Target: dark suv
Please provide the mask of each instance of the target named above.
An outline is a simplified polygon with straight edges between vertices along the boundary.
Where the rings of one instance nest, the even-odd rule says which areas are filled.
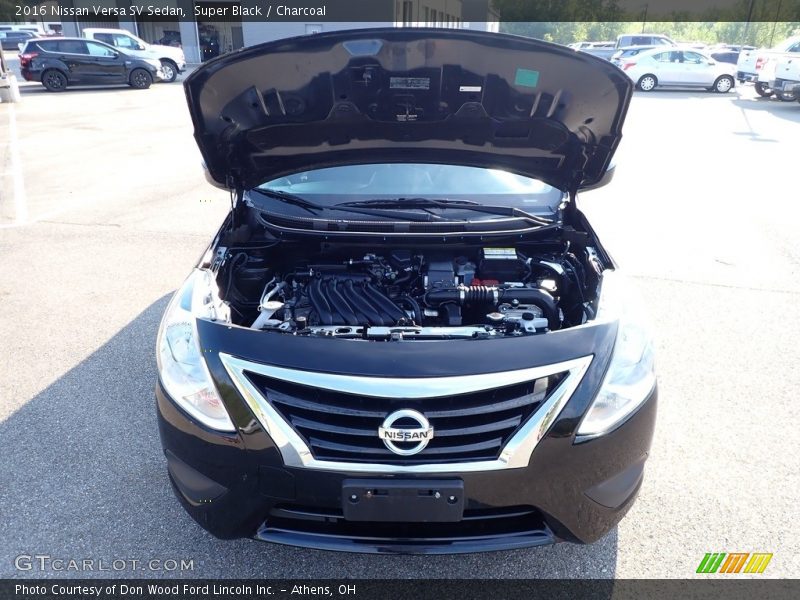
[[[20,72],[26,81],[40,81],[48,91],[63,91],[67,86],[78,85],[127,84],[138,89],[147,89],[155,79],[163,79],[159,60],[134,57],[103,43],[79,38],[58,38],[56,39],[33,39],[28,41],[20,52]]]

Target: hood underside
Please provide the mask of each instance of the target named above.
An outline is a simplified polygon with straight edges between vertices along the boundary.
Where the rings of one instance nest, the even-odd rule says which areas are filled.
[[[271,42],[224,55],[197,69],[184,83],[197,141],[212,179],[225,186],[248,189],[272,179],[304,170],[350,164],[393,162],[419,162],[455,164],[501,169],[539,179],[563,190],[574,190],[600,181],[620,141],[622,125],[632,93],[632,83],[618,68],[603,60],[561,46],[515,36],[463,30],[394,28],[339,31]]]

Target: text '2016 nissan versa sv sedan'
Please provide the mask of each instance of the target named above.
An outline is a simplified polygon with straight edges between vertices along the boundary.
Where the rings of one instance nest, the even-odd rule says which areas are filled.
[[[204,256],[169,304],[159,332],[157,401],[161,436],[175,493],[196,522],[221,539],[245,536],[286,544],[349,551],[438,553],[508,549],[560,541],[593,542],[613,528],[630,507],[640,487],[654,427],[657,399],[652,346],[630,292],[575,201],[576,192],[607,183],[633,87],[627,75],[606,61],[551,44],[513,36],[449,30],[381,29],[329,33],[273,42],[225,55],[199,68],[184,82],[197,140],[211,181],[231,190],[232,209]]]

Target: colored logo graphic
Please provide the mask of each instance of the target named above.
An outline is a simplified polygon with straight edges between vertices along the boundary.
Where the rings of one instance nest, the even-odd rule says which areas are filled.
[[[773,556],[773,553],[706,553],[696,570],[697,573],[710,574],[716,573],[725,574],[750,573],[763,573]]]

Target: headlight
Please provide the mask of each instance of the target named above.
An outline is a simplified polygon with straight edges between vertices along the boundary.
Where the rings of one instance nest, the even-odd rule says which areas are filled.
[[[604,273],[597,320],[619,320],[617,336],[611,361],[599,392],[578,428],[577,437],[585,439],[596,437],[610,432],[621,424],[648,398],[656,383],[653,348],[640,300],[630,288],[622,275],[612,270]]]
[[[160,325],[157,342],[157,355],[158,369],[163,386],[172,398],[189,414],[208,427],[221,431],[235,431],[235,428],[211,379],[199,346],[196,328],[196,318],[226,318],[230,315],[219,313],[226,308],[212,292],[214,284],[213,277],[208,271],[195,270],[172,298]]]

